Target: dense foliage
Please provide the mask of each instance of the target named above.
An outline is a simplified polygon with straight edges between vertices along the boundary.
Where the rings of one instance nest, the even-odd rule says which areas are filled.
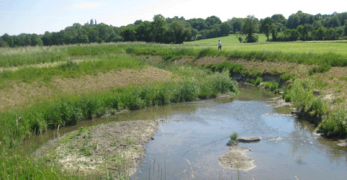
[[[298,11],[297,13],[290,15],[287,20],[282,14],[278,14],[259,20],[253,16],[249,16],[245,18],[233,18],[223,22],[218,17],[214,16],[207,17],[206,19],[196,18],[186,20],[185,18],[176,16],[172,18],[166,18],[161,15],[155,15],[152,22],[139,20],[126,26],[116,27],[102,23],[98,24],[92,20],[83,25],[76,23],[58,32],[46,32],[42,35],[32,34],[23,34],[12,36],[5,34],[0,38],[0,47],[33,46],[44,46],[84,43],[103,42],[135,41],[139,41],[163,43],[181,43],[184,41],[191,41],[208,38],[226,36],[230,33],[234,33],[241,32],[247,36],[241,40],[247,42],[253,42],[257,41],[256,36],[250,36],[249,32],[255,33],[261,32],[266,34],[268,40],[275,41],[315,40],[334,40],[342,38],[345,39],[347,34],[347,12],[339,13],[334,12],[332,15],[324,15],[320,14],[312,15]],[[270,33],[273,38],[269,39]]]

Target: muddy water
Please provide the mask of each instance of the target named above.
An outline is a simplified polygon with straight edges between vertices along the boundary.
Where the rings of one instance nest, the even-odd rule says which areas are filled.
[[[241,94],[233,98],[227,97],[187,103],[182,103],[144,109],[121,114],[115,116],[82,122],[77,125],[60,129],[59,133],[52,131],[28,140],[23,147],[32,148],[32,144],[38,146],[47,141],[83,126],[89,126],[113,121],[134,120],[148,120],[153,119],[159,122],[160,128],[152,140],[146,145],[146,156],[138,167],[138,171],[130,178],[135,179],[193,179],[192,174],[197,179],[239,179],[283,179],[344,179],[347,175],[347,149],[337,147],[335,141],[312,137],[314,127],[305,121],[301,121],[284,115],[290,113],[289,107],[274,108],[269,101],[275,96],[268,91],[250,86],[240,86]],[[253,149],[245,155],[252,158],[256,167],[248,171],[239,171],[225,168],[220,165],[218,158],[230,150],[226,145],[232,132],[236,132],[241,136],[261,136],[263,140],[258,143],[244,144],[238,145]]]

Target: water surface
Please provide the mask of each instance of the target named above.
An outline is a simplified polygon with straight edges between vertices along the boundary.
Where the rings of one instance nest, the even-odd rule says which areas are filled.
[[[347,148],[336,147],[336,142],[322,138],[316,138],[311,135],[315,127],[307,122],[284,115],[291,112],[290,107],[273,108],[269,102],[274,96],[271,92],[251,86],[240,85],[241,94],[234,97],[228,97],[184,103],[172,104],[160,107],[153,107],[93,120],[83,121],[74,126],[62,128],[58,131],[50,131],[39,136],[35,136],[24,142],[23,149],[36,149],[31,145],[39,146],[50,140],[84,126],[90,126],[114,121],[135,120],[158,120],[160,127],[153,140],[146,145],[146,156],[138,167],[136,173],[130,178],[135,179],[192,179],[192,171],[196,179],[238,179],[239,175],[243,179],[299,179],[345,179],[347,175]],[[249,171],[239,171],[225,168],[219,164],[218,158],[230,150],[226,145],[230,136],[234,131],[241,136],[261,136],[263,140],[258,143],[244,144],[239,145],[253,149],[245,155],[254,160],[255,168]]]

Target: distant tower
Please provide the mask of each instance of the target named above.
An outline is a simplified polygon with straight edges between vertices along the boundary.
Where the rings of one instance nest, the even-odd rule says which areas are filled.
[[[90,25],[93,25],[93,19],[90,20]]]
[[[97,25],[97,22],[95,18],[95,25]]]

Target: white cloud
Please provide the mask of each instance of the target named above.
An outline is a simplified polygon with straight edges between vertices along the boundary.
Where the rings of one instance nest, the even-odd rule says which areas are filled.
[[[75,5],[75,9],[80,10],[87,10],[94,9],[98,9],[99,7],[104,5],[104,3],[85,3],[83,4],[79,4]]]

